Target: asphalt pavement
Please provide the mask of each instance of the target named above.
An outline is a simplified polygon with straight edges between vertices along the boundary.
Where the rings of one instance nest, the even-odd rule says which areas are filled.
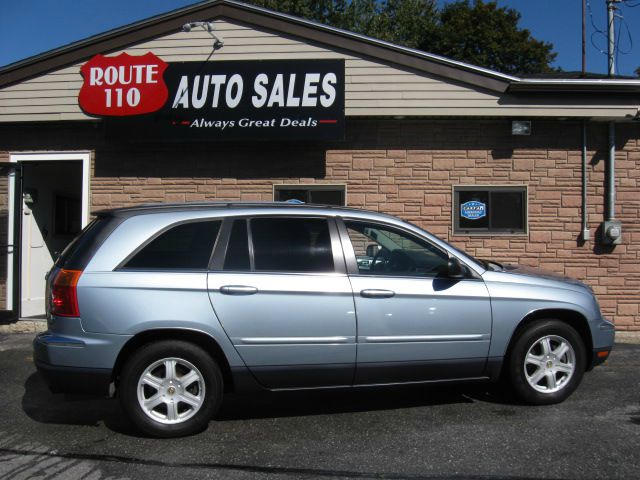
[[[158,479],[365,478],[413,479],[497,479],[640,478],[640,345],[618,344],[606,364],[587,374],[577,392],[562,404],[542,407],[519,405],[509,395],[485,386],[423,387],[267,394],[250,396],[227,395],[221,412],[204,433],[188,438],[162,440],[140,437],[133,431],[114,400],[51,394],[35,371],[31,356],[31,334],[0,334],[0,479]]]

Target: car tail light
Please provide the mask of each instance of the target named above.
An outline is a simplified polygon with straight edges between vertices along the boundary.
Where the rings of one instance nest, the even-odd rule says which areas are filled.
[[[67,270],[63,269],[58,271],[51,284],[51,314],[59,316],[77,317],[80,315],[77,296],[77,284],[82,272],[77,270]]]

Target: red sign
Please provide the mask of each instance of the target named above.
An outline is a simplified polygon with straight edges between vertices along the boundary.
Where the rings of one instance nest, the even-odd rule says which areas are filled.
[[[81,71],[84,81],[79,94],[79,105],[86,113],[99,116],[125,116],[145,114],[160,110],[166,102],[168,97],[168,90],[163,77],[164,72],[169,65],[152,53],[148,53],[141,56],[130,56],[126,52],[114,57],[108,57],[98,54],[81,67]]]

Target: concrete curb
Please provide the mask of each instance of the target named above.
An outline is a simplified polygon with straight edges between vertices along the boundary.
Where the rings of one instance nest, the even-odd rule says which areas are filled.
[[[36,333],[47,330],[47,323],[43,320],[20,320],[17,322],[6,325],[0,325],[0,334]],[[616,343],[635,344],[640,344],[640,331],[617,331],[615,339]]]
[[[640,331],[617,331],[615,338],[616,343],[640,344]]]
[[[19,320],[17,322],[5,325],[0,325],[0,334],[7,334],[30,333],[36,333],[47,330],[47,322],[44,320]]]

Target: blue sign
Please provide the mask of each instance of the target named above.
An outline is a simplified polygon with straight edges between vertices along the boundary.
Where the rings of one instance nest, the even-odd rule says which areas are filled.
[[[461,217],[472,220],[476,220],[482,218],[486,216],[486,204],[478,201],[470,201],[463,203],[460,207],[460,213]]]

